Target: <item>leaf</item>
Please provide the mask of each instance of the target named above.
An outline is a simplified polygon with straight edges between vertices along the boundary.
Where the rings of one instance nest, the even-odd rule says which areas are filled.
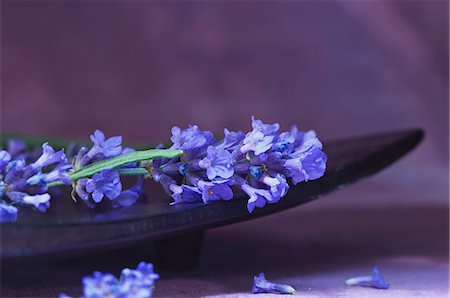
[[[91,164],[85,167],[79,169],[73,172],[70,176],[71,180],[77,180],[83,178],[90,177],[104,169],[110,169],[122,166],[131,163],[147,160],[151,160],[157,158],[174,158],[182,155],[183,151],[179,150],[161,149],[151,149],[149,150],[137,151],[126,154],[109,159],[99,161]]]

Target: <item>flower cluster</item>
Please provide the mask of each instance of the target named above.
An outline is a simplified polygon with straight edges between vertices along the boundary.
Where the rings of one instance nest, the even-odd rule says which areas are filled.
[[[25,151],[25,145],[23,141],[15,140],[9,140],[7,150],[0,150],[0,222],[16,221],[17,215],[17,205],[29,205],[35,208],[41,212],[45,212],[50,207],[50,195],[48,192],[48,184],[57,181],[70,185],[70,180],[68,172],[72,167],[67,162],[67,158],[63,150],[56,151],[47,143],[42,144],[42,154],[35,161],[30,163],[31,155]]]
[[[117,167],[114,169],[104,169],[100,172],[95,174],[90,178],[84,178],[77,180],[75,187],[75,191],[79,198],[89,207],[94,208],[96,203],[100,203],[104,198],[108,199],[113,207],[128,206],[132,205],[142,194],[141,188],[143,180],[139,178],[137,185],[127,190],[122,190],[122,185]],[[122,148],[122,136],[117,136],[106,139],[104,133],[97,129],[90,138],[93,143],[92,149],[81,147],[72,162],[75,170],[79,169],[95,162],[123,155],[135,151],[130,148]],[[124,168],[137,167],[137,164],[128,164]]]
[[[252,117],[252,129],[249,133],[225,131],[224,139],[217,140],[211,132],[200,130],[198,126],[191,126],[184,130],[177,127],[172,128],[172,135],[171,140],[174,144],[168,149],[177,149],[185,151],[182,157],[173,159],[154,159],[150,167],[152,176],[155,181],[161,183],[164,188],[172,197],[175,204],[186,202],[208,202],[220,200],[229,200],[233,198],[233,189],[242,191],[249,196],[247,207],[249,212],[253,212],[255,208],[263,208],[267,203],[272,204],[278,202],[287,192],[290,187],[286,178],[290,178],[293,184],[305,181],[317,179],[323,175],[325,171],[327,158],[322,149],[322,144],[317,137],[314,131],[300,132],[295,126],[288,132],[279,133],[279,124],[266,124]]]
[[[87,276],[82,279],[83,287],[83,294],[82,298],[97,298],[101,297],[120,298],[151,298],[153,293],[155,281],[160,278],[158,274],[154,273],[153,266],[151,263],[141,262],[135,270],[126,268],[122,270],[120,278],[119,280],[113,275],[108,273],[104,274],[100,272],[94,272],[92,276]],[[60,294],[59,298],[68,298],[67,294]]]

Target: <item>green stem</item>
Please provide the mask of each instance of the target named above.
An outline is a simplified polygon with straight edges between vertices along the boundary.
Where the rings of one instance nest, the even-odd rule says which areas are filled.
[[[48,183],[47,186],[49,188],[54,187],[66,185],[62,182],[60,181],[56,181],[54,182]]]
[[[119,169],[118,171],[121,176],[135,176],[144,175],[148,174],[148,171],[146,169],[142,168],[131,168],[127,169]],[[61,186],[66,185],[62,182],[60,181],[56,181],[48,184],[48,188],[53,187]]]
[[[69,174],[71,182],[83,178],[88,178],[105,169],[111,169],[132,163],[159,158],[174,158],[182,155],[183,151],[179,150],[161,149],[149,149],[151,150],[136,151],[109,159],[103,160],[93,163],[74,171]],[[145,175],[149,173],[143,168],[125,168],[123,169],[117,169],[120,175],[134,176],[135,175]],[[48,187],[52,187],[64,185],[61,181],[57,181],[48,184]]]
[[[126,169],[119,169],[118,171],[120,175],[125,176],[132,176],[141,175],[145,175],[149,173],[146,169],[142,168],[128,168]]]
[[[182,155],[183,151],[179,150],[159,149],[152,149],[148,150],[138,151],[123,155],[113,158],[99,161],[77,170],[71,174],[71,180],[78,180],[78,179],[90,177],[104,169],[110,169],[122,166],[123,165],[146,160],[150,160],[158,158],[174,158]]]

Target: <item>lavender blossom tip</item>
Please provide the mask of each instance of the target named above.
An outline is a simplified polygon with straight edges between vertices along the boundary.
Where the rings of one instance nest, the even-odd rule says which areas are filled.
[[[101,202],[104,196],[111,200],[115,199],[121,194],[122,187],[119,174],[117,170],[109,169],[104,169],[99,173],[95,174],[92,178],[87,181],[86,186],[86,191],[92,194],[93,200],[97,203]]]
[[[13,222],[17,220],[17,208],[11,205],[0,203],[0,222]]]
[[[350,286],[362,286],[375,288],[380,289],[388,289],[391,285],[385,281],[383,277],[380,273],[377,267],[374,267],[373,271],[371,276],[362,276],[351,278],[347,280],[346,279],[346,284]]]
[[[91,158],[100,153],[105,157],[114,157],[120,155],[122,152],[122,145],[121,147],[122,140],[122,136],[115,136],[108,139],[105,139],[103,132],[97,129],[94,133],[90,138],[94,145],[90,152]]]
[[[285,294],[291,294],[295,293],[295,289],[291,286],[290,285],[274,283],[267,280],[266,279],[264,273],[260,273],[259,275],[254,277],[254,282],[252,288],[252,293],[255,294],[264,293]]]
[[[41,212],[46,212],[47,210],[50,206],[50,195],[46,193],[38,195],[27,195],[23,197],[22,202],[22,203],[33,206]]]

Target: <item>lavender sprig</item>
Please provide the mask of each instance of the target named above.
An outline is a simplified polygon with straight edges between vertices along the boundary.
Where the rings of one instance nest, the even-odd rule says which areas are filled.
[[[113,207],[128,206],[134,203],[142,193],[142,176],[149,176],[162,185],[164,189],[174,200],[173,204],[199,202],[207,203],[220,200],[231,200],[237,192],[248,195],[247,210],[251,212],[268,204],[274,204],[288,193],[290,181],[294,184],[320,178],[325,172],[327,158],[314,131],[300,132],[295,126],[288,132],[279,133],[279,124],[266,124],[252,116],[252,130],[246,133],[224,129],[225,137],[218,141],[211,132],[200,130],[198,126],[191,126],[184,130],[177,127],[172,128],[172,146],[167,149],[155,149],[140,151],[122,147],[122,138],[118,136],[108,138],[98,129],[91,136],[92,148],[82,147],[76,153],[73,145],[70,151],[74,152],[68,159],[63,150],[56,151],[46,143],[42,147],[42,154],[31,162],[33,155],[24,153],[24,143],[17,141],[10,142],[7,150],[0,150],[0,222],[13,221],[17,218],[17,205],[29,205],[44,213],[50,207],[50,195],[46,192],[49,187],[73,184],[72,198],[78,197],[89,207],[93,207],[107,198]],[[135,175],[140,176],[136,185],[128,190],[123,190],[120,177],[124,175]]]

